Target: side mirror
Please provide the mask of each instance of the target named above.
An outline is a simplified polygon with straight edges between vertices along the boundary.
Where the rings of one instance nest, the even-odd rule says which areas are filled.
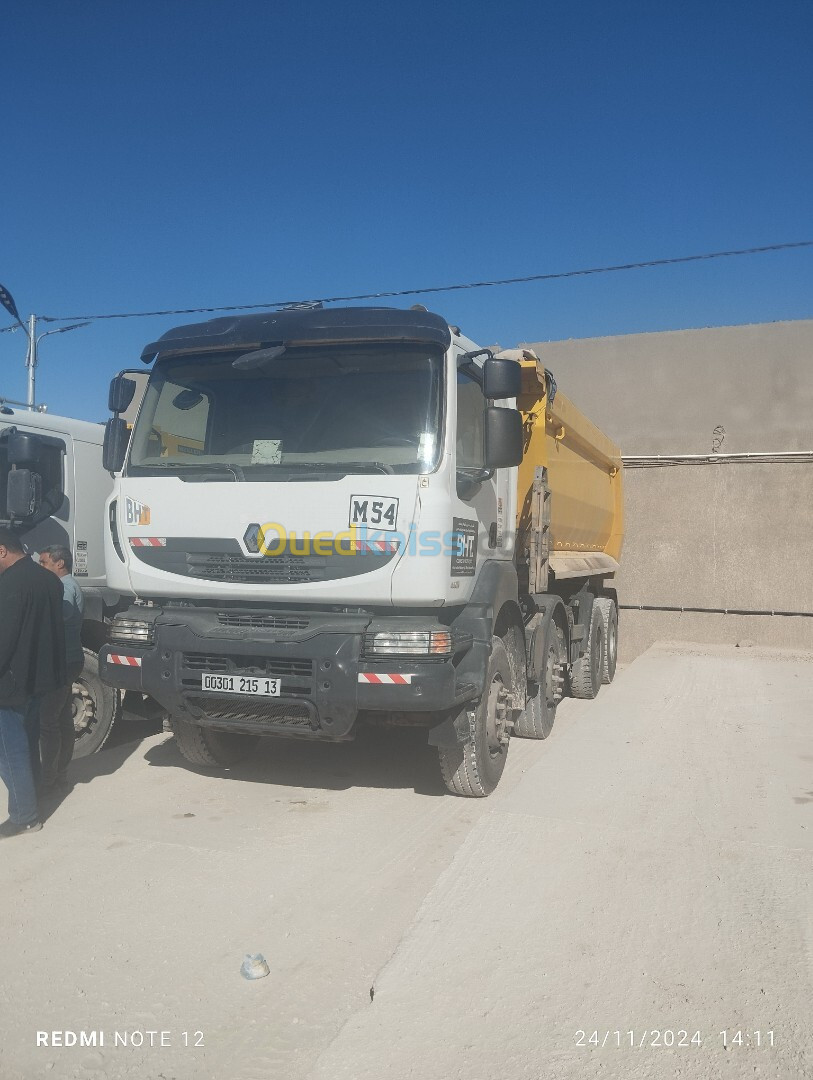
[[[110,411],[117,414],[126,410],[131,403],[135,394],[136,386],[135,382],[121,373],[111,381],[109,390],[108,407]]]
[[[41,506],[42,501],[41,478],[38,474],[27,469],[15,468],[9,472],[7,479],[6,508],[7,513],[11,519],[25,520],[38,512]]]
[[[103,447],[103,468],[112,473],[119,472],[123,465],[129,439],[129,430],[126,421],[119,417],[114,417],[106,422]]]
[[[523,423],[521,413],[517,410],[490,406],[485,409],[485,464],[487,469],[512,467],[520,464],[523,458]]]
[[[41,448],[41,442],[35,435],[18,431],[14,431],[8,438],[8,464],[16,466],[30,466],[35,465],[40,462]]]
[[[488,358],[483,365],[483,393],[487,400],[497,400],[515,398],[521,393],[521,367],[516,361],[503,358]]]

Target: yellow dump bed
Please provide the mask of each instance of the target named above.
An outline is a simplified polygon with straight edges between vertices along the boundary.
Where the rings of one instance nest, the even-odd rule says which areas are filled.
[[[541,478],[549,490],[549,533],[545,545],[549,551],[550,569],[558,579],[611,574],[617,571],[623,544],[623,469],[619,448],[580,412],[558,389],[549,401],[551,383],[539,358],[530,350],[514,350],[501,354],[518,360],[522,368],[522,394],[517,403],[525,422],[525,455],[518,471],[518,546],[528,543],[532,531],[538,531],[533,504],[534,480]]]

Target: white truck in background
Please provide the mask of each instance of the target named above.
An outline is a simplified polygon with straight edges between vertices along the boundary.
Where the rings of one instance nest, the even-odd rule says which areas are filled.
[[[98,653],[108,636],[108,626],[114,614],[129,603],[107,588],[104,557],[105,504],[114,484],[102,465],[103,426],[93,423],[10,406],[5,400],[0,405],[0,523],[17,531],[28,553],[35,556],[45,547],[58,544],[71,550],[74,558],[73,573],[82,588],[85,601],[85,616],[82,634],[86,662],[81,677],[74,683],[73,706],[76,739],[74,757],[83,757],[103,747],[119,714],[119,693],[100,680]]]

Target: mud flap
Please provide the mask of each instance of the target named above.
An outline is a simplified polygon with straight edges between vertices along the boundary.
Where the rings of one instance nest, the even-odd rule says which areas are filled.
[[[528,679],[533,682],[539,682],[544,665],[544,649],[548,625],[552,620],[557,609],[561,607],[564,615],[564,609],[560,599],[552,595],[536,595],[534,598],[539,610],[525,626],[527,657]]]
[[[471,736],[471,723],[469,715],[470,702],[461,707],[457,713],[448,716],[437,725],[429,729],[428,738],[428,745],[447,748],[454,748],[467,742]]]

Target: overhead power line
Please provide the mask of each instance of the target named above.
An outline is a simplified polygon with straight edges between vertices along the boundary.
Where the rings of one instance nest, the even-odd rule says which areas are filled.
[[[613,265],[466,283],[349,295],[282,300],[251,304],[206,306],[134,312],[61,316],[38,316],[46,322],[90,321],[189,314],[277,309],[297,304],[314,303],[328,303],[395,298],[534,282],[558,280],[591,275],[634,270],[787,250],[813,247],[813,240],[776,244]]]

